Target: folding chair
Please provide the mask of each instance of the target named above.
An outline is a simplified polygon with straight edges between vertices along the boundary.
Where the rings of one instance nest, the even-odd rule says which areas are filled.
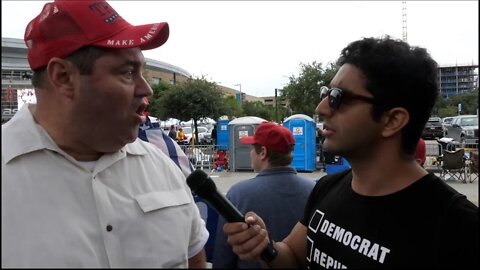
[[[478,152],[470,152],[470,155],[468,161],[467,159],[468,169],[468,174],[469,182],[471,183],[479,177],[478,168],[479,164],[478,159]]]
[[[443,146],[439,142],[433,141],[426,141],[426,160],[423,167],[429,172],[437,173],[441,172],[441,163],[443,156]]]
[[[450,179],[455,179],[460,181],[466,184],[467,178],[467,172],[465,158],[464,156],[465,152],[463,148],[461,148],[454,151],[445,150],[443,154],[440,176],[442,178],[446,181]],[[448,174],[449,178],[446,177]]]
[[[213,166],[213,170],[228,170],[228,154],[226,150],[218,150],[216,156],[215,161]]]
[[[211,168],[210,155],[204,153],[201,149],[197,147],[192,147],[194,148],[187,148],[186,150],[186,154],[190,161],[196,169],[201,169],[203,170],[204,168],[209,169]]]

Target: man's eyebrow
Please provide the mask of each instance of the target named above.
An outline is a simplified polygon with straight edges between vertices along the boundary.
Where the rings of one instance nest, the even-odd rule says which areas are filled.
[[[127,65],[136,67],[140,67],[144,65],[147,62],[143,62],[132,60],[125,60],[123,64],[122,62],[122,65]]]

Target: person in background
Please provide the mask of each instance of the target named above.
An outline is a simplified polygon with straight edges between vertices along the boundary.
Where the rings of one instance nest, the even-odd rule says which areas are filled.
[[[425,141],[421,138],[420,138],[417,145],[415,157],[417,162],[423,167],[426,160],[426,146]]]
[[[189,143],[186,140],[187,138],[184,133],[183,128],[179,128],[179,130],[177,136],[177,142],[182,145],[183,144]]]
[[[139,133],[138,137],[142,140],[151,143],[155,145],[164,153],[169,156],[172,161],[180,168],[185,177],[188,177],[194,169],[193,164],[189,160],[185,153],[179,146],[171,137],[167,135],[159,128],[155,128],[152,124],[148,117],[145,123],[139,127]],[[149,112],[147,111],[149,103],[148,97],[144,99],[147,105],[144,112],[144,115],[148,116]]]
[[[250,155],[252,168],[259,174],[255,177],[235,184],[228,190],[226,197],[242,212],[254,211],[263,217],[265,223],[269,230],[270,237],[274,239],[283,239],[301,218],[307,199],[315,184],[314,180],[307,179],[297,174],[296,169],[290,166],[293,159],[292,152],[296,143],[291,130],[272,122],[263,122],[257,127],[254,136],[242,137],[240,143],[252,145]],[[222,230],[225,220],[219,216],[212,264],[213,268],[257,268],[261,267],[260,263],[240,260],[227,242],[227,238]]]
[[[169,34],[168,23],[161,23],[133,26],[123,19],[106,1],[58,1],[46,3],[39,15],[27,25],[25,33],[29,65],[34,72],[32,80],[38,103],[24,105],[7,124],[2,126],[2,268],[202,268],[206,267],[204,246],[208,238],[208,233],[183,174],[170,158],[155,146],[138,138],[139,125],[146,122],[145,109],[147,105],[144,98],[154,93],[142,74],[145,62],[142,51],[159,47],[167,41]]]
[[[214,146],[215,148],[217,144],[217,124],[213,124],[213,128],[211,132],[212,143]]]
[[[426,171],[414,158],[418,141],[438,96],[437,64],[424,48],[410,46],[406,42],[386,37],[379,38],[363,38],[353,42],[343,49],[337,62],[339,69],[327,88],[322,86],[316,113],[324,120],[324,146],[327,151],[346,158],[351,166],[351,170],[325,176],[318,181],[308,200],[303,217],[286,238],[272,244],[279,254],[269,262],[264,262],[263,266],[290,268],[359,268],[366,269],[379,268],[398,269],[421,268],[462,268],[477,269],[479,265],[478,216],[478,207],[434,174]],[[234,251],[242,260],[259,261],[261,253],[270,240],[270,229],[266,226],[262,216],[249,211],[245,216],[245,222],[226,223],[223,228]]]
[[[168,135],[172,140],[176,140],[177,138],[177,132],[175,126],[176,125],[171,125],[170,128]]]

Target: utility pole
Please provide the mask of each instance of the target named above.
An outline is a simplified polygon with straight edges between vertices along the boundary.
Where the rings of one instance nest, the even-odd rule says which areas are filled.
[[[406,5],[406,1],[402,1],[402,23],[403,37],[403,41],[406,42],[407,42],[407,16]]]
[[[241,83],[233,85],[235,86],[239,86],[240,95],[239,98],[239,102],[241,106],[242,104],[242,92]]]
[[[278,110],[277,106],[278,108],[277,95],[277,88],[275,88],[275,120],[277,124],[278,122]]]

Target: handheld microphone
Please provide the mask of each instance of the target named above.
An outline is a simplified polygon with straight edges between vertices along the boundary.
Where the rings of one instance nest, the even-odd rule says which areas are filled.
[[[216,185],[210,177],[202,170],[195,170],[186,179],[188,185],[193,192],[204,199],[228,222],[245,222],[244,216],[227,198],[217,191]],[[261,255],[262,259],[270,263],[276,256],[277,252],[270,241],[268,245],[263,251]]]

